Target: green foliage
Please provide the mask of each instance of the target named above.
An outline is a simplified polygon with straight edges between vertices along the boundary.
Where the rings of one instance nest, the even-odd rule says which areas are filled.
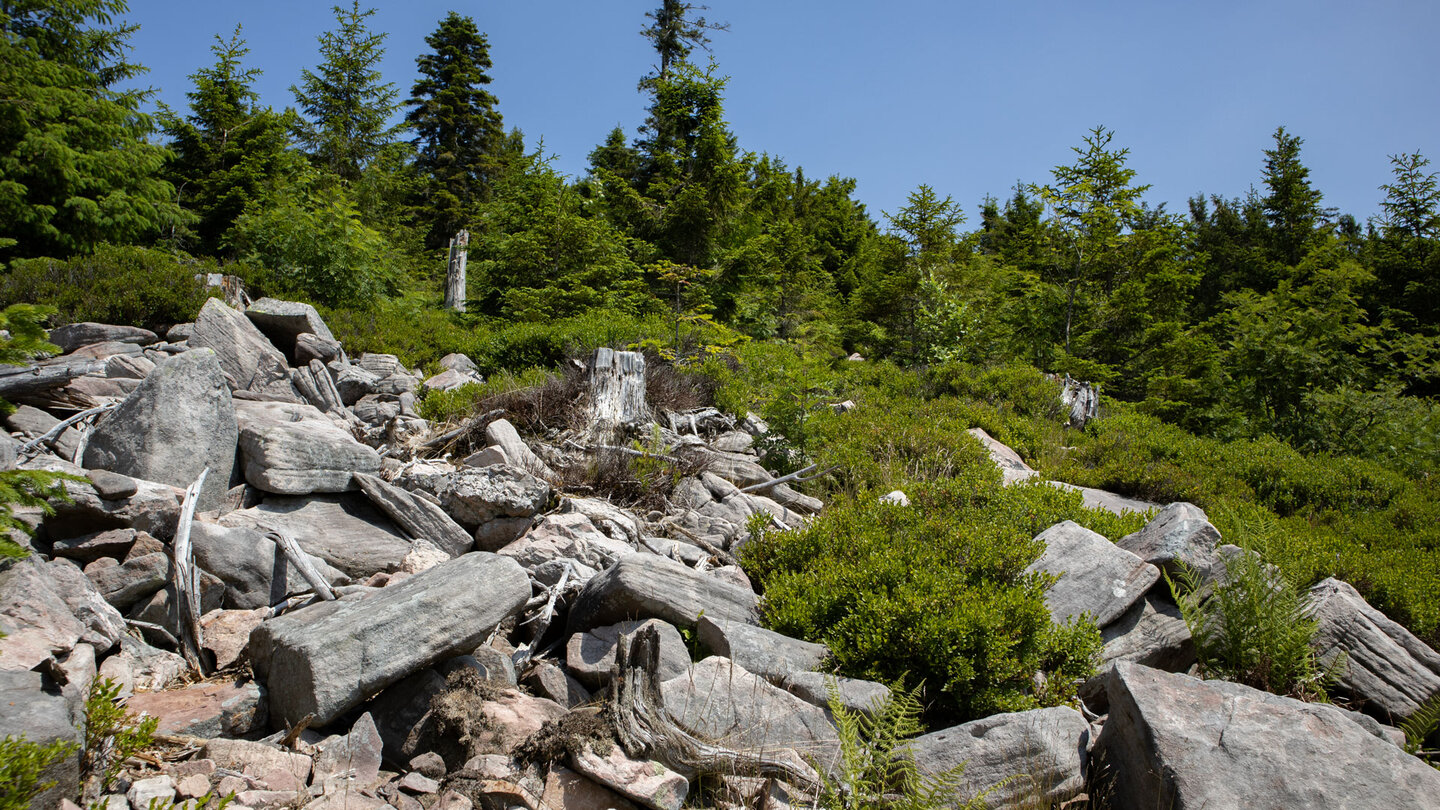
[[[209,294],[196,275],[223,270],[212,261],[197,261],[186,256],[149,248],[101,244],[91,254],[72,257],[68,261],[46,258],[15,261],[0,277],[0,303],[7,305],[20,302],[53,306],[59,321],[66,323],[87,321],[157,328],[194,320]]]
[[[1426,740],[1440,728],[1440,692],[1424,703],[1408,718],[1399,724],[1405,735],[1405,750],[1410,754],[1419,756],[1428,754],[1433,758],[1438,752],[1422,750]],[[1432,763],[1440,769],[1440,761],[1432,759]]]
[[[123,0],[73,0],[61,3],[7,3],[0,7],[0,98],[6,99],[0,119],[0,259],[86,252],[105,241],[125,242],[157,238],[163,229],[182,223],[186,217],[174,201],[174,189],[157,174],[169,154],[165,147],[148,141],[154,124],[140,109],[149,92],[138,90],[113,89],[144,70],[124,60],[134,25],[114,25],[111,19],[127,10]]]
[[[23,734],[19,736],[7,736],[0,740],[0,810],[28,810],[33,798],[54,786],[54,782],[40,782],[41,774],[52,763],[60,759],[74,754],[77,748],[75,743],[59,739],[43,746],[26,740]]]
[[[1248,551],[1226,559],[1224,576],[1213,590],[1203,588],[1198,573],[1183,568],[1177,580],[1167,578],[1193,640],[1199,666],[1206,677],[1218,677],[1275,693],[1310,700],[1325,700],[1324,686],[1339,676],[1346,664],[1343,655],[1327,668],[1320,665],[1312,645],[1319,621],[1308,614],[1306,593],[1263,562],[1258,554]]]
[[[1287,265],[1297,265],[1304,254],[1304,248],[1316,235],[1315,230],[1325,213],[1320,206],[1322,194],[1311,186],[1308,179],[1309,170],[1300,161],[1300,148],[1304,139],[1287,133],[1283,125],[1274,132],[1274,148],[1265,150],[1264,179],[1268,192],[1261,200],[1266,218],[1271,226],[1272,251],[1277,259]]]
[[[158,721],[156,717],[133,718],[122,705],[119,697],[121,685],[109,678],[97,678],[92,684],[84,708],[85,719],[83,753],[83,771],[89,777],[98,778],[102,791],[107,790],[127,758],[151,746]]]
[[[868,712],[851,710],[844,705],[835,680],[827,680],[827,695],[839,742],[839,759],[833,771],[824,767],[816,767],[823,783],[817,805],[828,810],[935,810],[942,807],[957,807],[961,810],[984,810],[983,795],[970,798],[964,805],[955,805],[955,796],[962,782],[963,764],[943,773],[931,776],[922,774],[906,750],[905,739],[923,731],[919,718],[921,712],[920,687],[913,690],[895,689]]]
[[[43,326],[44,320],[55,312],[54,307],[26,304],[10,304],[0,315],[0,330],[6,337],[0,340],[0,364],[23,365],[45,356],[59,353],[59,347],[48,342],[48,336]]]

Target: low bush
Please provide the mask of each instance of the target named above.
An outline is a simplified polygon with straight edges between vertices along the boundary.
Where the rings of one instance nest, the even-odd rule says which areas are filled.
[[[22,736],[7,736],[0,740],[0,810],[27,810],[35,797],[54,786],[55,782],[42,782],[41,777],[46,768],[59,759],[74,754],[78,746],[72,742],[59,740],[43,745],[27,740]]]
[[[210,293],[196,275],[222,271],[212,260],[200,261],[183,255],[143,247],[100,245],[93,254],[77,256],[65,261],[43,258],[15,261],[0,276],[0,307],[16,303],[44,304],[55,307],[59,323],[90,321],[158,329],[194,319]]]

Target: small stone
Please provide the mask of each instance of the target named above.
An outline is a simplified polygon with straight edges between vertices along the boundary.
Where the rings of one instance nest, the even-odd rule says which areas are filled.
[[[198,798],[210,792],[211,788],[210,781],[205,775],[195,774],[181,779],[176,786],[176,792],[181,798],[188,799]]]
[[[163,803],[174,801],[176,790],[176,786],[173,779],[166,774],[154,777],[139,780],[132,785],[126,795],[131,806],[135,808],[148,808],[153,800]]]
[[[128,497],[137,493],[138,487],[134,479],[127,476],[101,469],[91,469],[85,474],[102,499],[115,500]]]
[[[398,783],[401,789],[418,794],[433,794],[439,792],[439,782],[418,772],[412,771],[401,778]]]
[[[445,762],[439,754],[432,752],[425,752],[410,760],[409,767],[413,772],[417,772],[429,778],[437,780],[444,778],[447,772]]]

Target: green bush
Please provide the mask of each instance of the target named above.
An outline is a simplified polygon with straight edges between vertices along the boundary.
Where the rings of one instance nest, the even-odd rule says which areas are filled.
[[[66,261],[44,258],[15,261],[0,277],[0,307],[22,302],[55,307],[60,323],[91,321],[156,329],[194,319],[210,293],[196,276],[221,270],[211,261],[200,261],[186,256],[143,247],[100,245],[93,254],[74,257]]]
[[[133,718],[119,701],[120,685],[109,678],[97,678],[92,684],[85,703],[84,746],[83,770],[86,778],[97,780],[102,791],[107,791],[127,758],[151,745],[159,720],[155,717]]]
[[[22,736],[7,736],[0,740],[0,810],[28,810],[33,798],[54,786],[54,782],[40,782],[41,775],[50,764],[66,756],[72,755],[78,749],[74,742],[58,740],[43,746],[27,740]]]

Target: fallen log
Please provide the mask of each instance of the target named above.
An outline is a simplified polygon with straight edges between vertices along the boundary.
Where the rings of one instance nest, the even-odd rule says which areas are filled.
[[[0,366],[0,398],[10,400],[35,394],[64,385],[78,377],[103,374],[106,362],[86,357],[67,357],[36,365],[26,366]]]

